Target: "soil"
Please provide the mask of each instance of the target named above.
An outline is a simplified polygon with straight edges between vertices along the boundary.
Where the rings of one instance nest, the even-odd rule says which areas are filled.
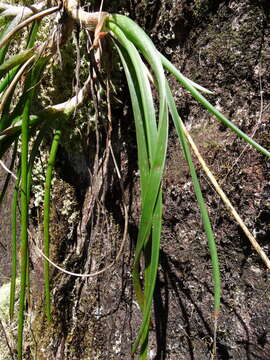
[[[158,1],[104,1],[104,10],[127,13],[143,27],[157,47],[188,77],[215,92],[207,98],[239,127],[266,148],[270,149],[270,99],[269,84],[270,46],[269,3],[263,0],[215,1],[208,0]],[[141,316],[133,293],[131,267],[139,217],[139,178],[137,172],[135,134],[124,81],[121,96],[124,105],[113,108],[114,127],[113,132],[113,147],[121,168],[126,200],[129,204],[129,219],[128,238],[121,261],[109,271],[97,277],[86,280],[78,279],[53,271],[54,301],[54,323],[50,329],[44,327],[42,316],[37,316],[33,326],[39,340],[37,346],[38,359],[86,359],[131,359],[130,350],[140,325]],[[211,360],[213,347],[213,292],[210,257],[198,210],[188,169],[180,149],[175,131],[171,125],[166,171],[163,184],[164,200],[163,228],[157,286],[155,290],[149,359],[164,360]],[[240,228],[235,222],[198,165],[198,171],[216,237],[222,276],[222,310],[218,321],[216,358],[222,360],[231,359],[266,360],[270,358],[270,316],[269,303],[270,295],[269,274],[266,267]],[[270,256],[270,192],[269,161],[241,140],[237,136],[211,116],[187,94],[173,78],[169,78],[179,112],[207,163],[235,207],[266,253]],[[55,200],[57,223],[62,224],[58,233],[54,259],[60,262],[69,257],[64,266],[72,271],[87,272],[102,268],[113,260],[121,239],[124,225],[121,205],[122,192],[111,162],[102,188],[101,205],[94,208],[92,225],[87,224],[85,238],[80,234],[76,225],[68,239],[65,229],[68,224],[67,219],[56,208],[62,204]],[[57,164],[59,178],[74,190],[74,198],[83,218],[88,208],[86,199],[91,200],[88,171],[78,171],[78,158],[63,148]],[[88,154],[82,153],[80,161],[88,166]],[[39,309],[41,301],[35,300],[35,304]]]

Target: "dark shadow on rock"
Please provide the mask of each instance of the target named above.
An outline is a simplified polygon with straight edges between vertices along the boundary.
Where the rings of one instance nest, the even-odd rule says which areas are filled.
[[[250,353],[250,344],[251,344],[249,331],[248,327],[243,319],[238,312],[234,309],[232,309],[230,305],[222,298],[221,300],[221,304],[235,316],[241,325],[246,335],[246,341],[242,342],[244,346],[246,353],[246,358],[247,360],[251,360]],[[229,355],[229,351],[231,347],[231,346],[226,343],[226,340],[223,341],[219,339],[217,339],[217,351],[220,356],[221,356],[220,359],[224,360],[232,358]],[[203,285],[207,290],[207,292],[211,293],[214,298],[214,296],[213,291],[211,290],[209,286],[206,282],[202,282],[198,279],[194,278],[197,282]],[[219,331],[217,335],[219,338]],[[222,314],[222,308],[221,310],[221,316]],[[222,336],[220,333],[220,337]]]
[[[164,279],[162,282],[160,279],[160,274],[158,273],[156,285],[154,295],[154,305],[155,325],[156,339],[157,347],[157,351],[156,360],[162,360],[166,359],[167,335],[167,325],[168,319],[169,301],[168,280],[167,273],[164,273]]]
[[[176,274],[176,270],[183,269],[183,264],[173,259],[161,249],[160,258],[160,263],[162,271],[162,275],[163,279],[161,281],[161,271],[159,274],[154,296],[155,327],[157,346],[157,351],[156,360],[165,360],[168,355],[167,342],[168,317],[170,304],[169,299],[169,292],[172,292],[179,306],[184,323],[183,327],[189,350],[189,356],[191,360],[195,360],[194,346],[193,342],[194,336],[194,328],[196,325],[189,314],[190,310],[187,306],[186,300],[192,305],[197,317],[197,323],[200,319],[197,330],[203,338],[207,337],[213,340],[213,334],[212,325],[205,317],[202,307],[203,305],[198,303],[193,297],[190,291]],[[241,325],[246,336],[246,340],[241,342],[242,345],[245,350],[245,358],[248,360],[255,359],[250,348],[251,342],[248,326],[238,312],[234,309],[222,298],[222,304],[238,321]],[[229,339],[224,338],[223,334],[218,331],[217,338],[217,353],[218,359],[223,360],[232,359],[231,354],[232,345],[230,343]],[[206,288],[206,293],[213,295],[212,291],[208,284],[196,277],[193,276],[189,279]],[[212,343],[210,342],[208,346],[208,353],[211,354],[212,350]],[[199,329],[202,324],[203,327]],[[239,342],[237,342],[239,347]]]

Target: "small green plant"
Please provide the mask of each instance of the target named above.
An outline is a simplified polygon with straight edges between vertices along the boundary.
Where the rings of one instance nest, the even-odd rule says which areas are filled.
[[[148,359],[148,337],[151,318],[151,310],[159,260],[160,242],[162,226],[162,181],[165,165],[168,137],[168,124],[171,117],[190,171],[209,247],[212,265],[214,289],[214,323],[216,328],[220,307],[221,285],[217,251],[210,220],[193,162],[185,128],[179,116],[164,70],[169,71],[192,96],[213,115],[244,140],[266,156],[270,158],[270,153],[258,144],[239,129],[206,100],[202,94],[212,92],[186,78],[156,49],[151,40],[139,26],[126,16],[116,14],[98,13],[89,13],[79,8],[77,0],[65,0],[59,6],[37,12],[34,16],[30,12],[24,21],[21,17],[24,8],[13,6],[15,19],[4,24],[0,39],[0,87],[1,97],[0,110],[1,114],[0,127],[0,158],[13,146],[16,154],[19,140],[21,152],[16,175],[17,180],[14,193],[12,212],[13,223],[12,232],[12,271],[10,315],[14,316],[14,295],[16,279],[16,233],[17,201],[20,196],[21,241],[20,246],[20,302],[18,320],[18,359],[23,359],[23,336],[26,290],[29,285],[28,276],[29,252],[28,242],[29,206],[33,168],[40,145],[47,134],[54,134],[47,166],[44,197],[44,256],[45,310],[48,323],[51,319],[49,266],[50,250],[49,225],[50,213],[50,193],[52,176],[58,145],[61,140],[61,132],[78,106],[86,102],[90,76],[72,99],[64,103],[47,107],[34,113],[33,100],[39,83],[46,72],[51,59],[65,44],[72,33],[76,22],[84,29],[94,33],[93,43],[90,51],[94,51],[102,37],[107,36],[112,41],[121,61],[127,80],[135,122],[141,190],[141,215],[132,271],[135,294],[142,313],[142,322],[132,349],[133,354],[139,349],[139,359]],[[65,10],[57,36],[52,36],[41,45],[38,41],[39,32],[42,27],[42,19],[52,13],[59,12],[62,5]],[[27,35],[25,50],[18,48],[18,53],[10,55],[9,49],[16,34],[27,25],[31,25],[31,30]],[[152,88],[156,88],[159,105],[156,110]],[[9,4],[2,16],[8,15]],[[29,147],[30,139],[33,145]],[[3,190],[1,198],[5,195]],[[143,287],[141,280],[143,274]]]

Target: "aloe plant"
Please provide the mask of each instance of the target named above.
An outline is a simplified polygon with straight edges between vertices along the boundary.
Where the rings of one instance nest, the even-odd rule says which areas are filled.
[[[142,313],[142,322],[131,351],[133,355],[138,349],[140,359],[148,359],[148,339],[153,298],[158,269],[162,223],[162,208],[163,204],[162,183],[164,172],[168,138],[168,124],[171,117],[174,126],[185,157],[189,167],[202,220],[209,246],[213,274],[215,327],[220,310],[221,284],[217,250],[208,211],[204,200],[182,121],[178,113],[164,70],[168,70],[193,97],[198,102],[245,141],[269,158],[270,153],[243,132],[216,109],[201,93],[212,93],[181,74],[170,61],[160,54],[147,34],[133,21],[126,16],[102,12],[89,13],[80,8],[76,0],[67,0],[61,5],[65,8],[67,16],[62,18],[62,25],[58,38],[51,36],[43,45],[38,45],[38,37],[42,27],[42,19],[60,9],[56,7],[38,12],[34,15],[28,11],[20,21],[19,16],[23,14],[24,7],[7,5],[16,21],[10,19],[1,35],[0,42],[1,46],[0,83],[1,98],[0,109],[1,113],[0,128],[0,157],[14,145],[16,150],[18,139],[21,144],[21,155],[17,172],[17,181],[12,210],[13,222],[13,259],[10,314],[14,314],[14,296],[16,277],[16,204],[19,190],[21,205],[21,240],[20,251],[21,255],[19,275],[20,279],[20,304],[18,322],[18,359],[23,359],[23,333],[27,283],[28,262],[29,250],[28,245],[29,207],[32,172],[39,146],[48,133],[54,134],[46,175],[44,203],[44,271],[46,317],[49,323],[51,319],[51,300],[49,271],[50,245],[49,233],[51,180],[61,132],[69,122],[77,108],[86,101],[91,79],[91,73],[82,88],[77,91],[74,97],[61,104],[56,104],[35,112],[33,105],[33,98],[44,73],[46,74],[50,61],[60,47],[64,47],[77,22],[86,30],[94,33],[92,51],[95,51],[104,35],[112,42],[122,64],[128,85],[135,124],[140,178],[141,215],[132,271],[135,296]],[[18,54],[9,57],[9,46],[15,35],[28,24],[32,24],[32,30],[29,34],[26,49],[18,48]],[[156,109],[152,88],[155,87],[159,104]],[[29,141],[34,141],[34,145],[30,150]],[[21,92],[20,98],[17,91]],[[143,275],[143,287],[141,281]],[[142,269],[142,258],[144,265]]]

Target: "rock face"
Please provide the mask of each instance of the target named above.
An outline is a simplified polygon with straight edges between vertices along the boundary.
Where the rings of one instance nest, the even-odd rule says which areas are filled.
[[[113,121],[112,144],[123,175],[124,193],[122,193],[111,159],[106,166],[105,174],[96,173],[94,156],[82,152],[78,155],[63,149],[57,166],[59,180],[52,231],[54,258],[58,263],[65,260],[65,268],[79,273],[100,270],[112,262],[122,239],[124,223],[121,202],[124,196],[130,210],[129,235],[122,258],[113,268],[97,277],[83,280],[53,271],[54,319],[53,327],[47,328],[38,315],[33,324],[34,331],[40,339],[37,350],[38,359],[105,359],[130,359],[130,349],[140,324],[140,314],[133,294],[131,274],[132,256],[139,218],[138,185],[135,133],[124,79],[121,80],[123,106],[113,106]],[[127,13],[145,29],[159,49],[188,77],[216,93],[208,98],[215,105],[246,133],[254,137],[260,144],[269,149],[270,111],[269,85],[270,45],[269,7],[268,0],[213,1],[209,0],[158,1],[122,1],[104,3],[104,11]],[[166,172],[164,182],[164,219],[159,271],[153,309],[153,328],[150,335],[150,359],[183,359],[205,360],[211,357],[213,338],[213,294],[210,259],[205,236],[203,232],[188,170],[178,144],[175,132],[171,129]],[[270,351],[269,275],[263,263],[210,185],[204,173],[197,167],[216,236],[222,274],[222,309],[217,330],[217,359],[268,359]],[[269,255],[270,209],[269,161],[245,144],[198,105],[173,78],[169,78],[178,109],[207,163],[247,225],[265,251]],[[77,214],[71,226],[68,218],[60,210],[67,187],[76,213],[81,212],[79,224]],[[102,147],[105,142],[106,134],[103,128],[100,134]],[[89,178],[88,167],[97,177]],[[71,229],[68,236],[65,228]]]

